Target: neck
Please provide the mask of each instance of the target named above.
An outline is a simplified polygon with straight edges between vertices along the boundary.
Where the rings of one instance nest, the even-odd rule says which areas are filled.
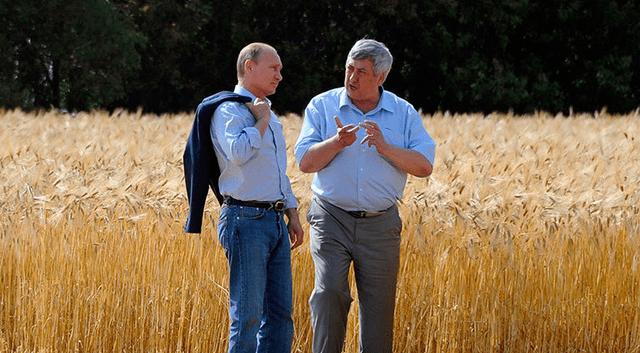
[[[366,113],[374,109],[375,109],[379,102],[381,97],[381,93],[378,91],[376,96],[374,97],[358,100],[351,98],[352,103],[360,110],[364,113]]]
[[[246,83],[245,81],[238,81],[238,86],[239,86],[245,89],[255,96],[255,97],[260,99],[263,100],[267,97],[264,95],[259,94],[259,92],[251,87],[251,85]]]
[[[376,102],[367,100],[363,101],[359,101],[353,100],[352,101],[357,108],[363,112],[361,113],[366,113],[374,109],[377,105],[377,100]]]

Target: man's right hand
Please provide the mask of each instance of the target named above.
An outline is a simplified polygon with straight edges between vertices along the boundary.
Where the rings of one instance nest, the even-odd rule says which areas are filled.
[[[249,109],[256,122],[254,128],[255,126],[263,137],[270,122],[271,115],[270,106],[266,100],[258,98],[256,98],[253,102],[245,104]]]
[[[266,100],[258,98],[256,98],[253,102],[245,103],[251,112],[256,122],[265,119],[268,124],[271,116],[270,107]]]
[[[333,159],[336,155],[346,147],[354,143],[357,138],[356,133],[360,127],[352,124],[344,126],[338,117],[334,116],[337,127],[337,134],[323,141],[317,143],[308,148],[308,149],[300,161],[299,166],[300,170],[305,173],[314,173],[326,167]]]
[[[360,127],[350,124],[343,126],[338,116],[334,116],[335,121],[338,129],[337,138],[339,143],[344,147],[348,146],[354,143],[357,139],[356,134]]]

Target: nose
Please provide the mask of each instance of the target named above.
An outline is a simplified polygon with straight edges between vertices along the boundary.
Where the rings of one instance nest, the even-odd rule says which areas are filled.
[[[276,74],[276,78],[278,82],[282,80],[283,78],[283,77],[280,71],[277,71]]]

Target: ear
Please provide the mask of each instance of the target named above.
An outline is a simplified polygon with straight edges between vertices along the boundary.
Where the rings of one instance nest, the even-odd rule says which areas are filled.
[[[378,76],[378,83],[377,81],[378,86],[381,86],[383,84],[386,79],[386,75],[388,74],[384,72],[382,73]]]
[[[252,71],[253,68],[255,63],[253,61],[249,59],[244,62],[244,68],[245,74],[251,71]]]

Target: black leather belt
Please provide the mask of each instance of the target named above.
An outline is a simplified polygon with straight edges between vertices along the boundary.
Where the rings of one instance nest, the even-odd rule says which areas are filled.
[[[269,201],[248,201],[238,200],[228,196],[225,196],[223,203],[229,205],[245,206],[250,207],[264,208],[268,210],[274,210],[280,212],[285,210],[285,200]]]
[[[385,213],[386,211],[387,210],[383,211],[377,212],[355,211],[345,211],[350,215],[355,218],[369,218],[379,216]]]

